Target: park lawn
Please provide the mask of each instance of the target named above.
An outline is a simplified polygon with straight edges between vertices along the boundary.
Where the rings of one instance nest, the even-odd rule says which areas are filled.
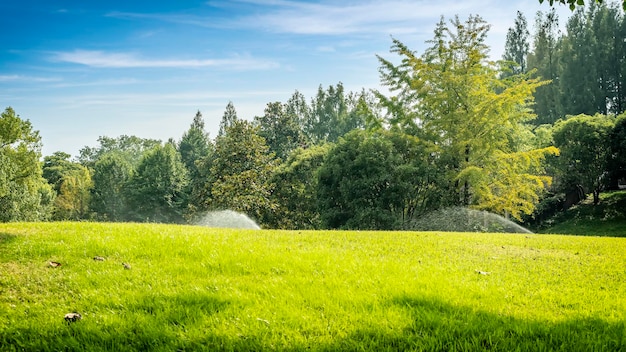
[[[406,350],[477,351],[613,351],[626,350],[626,238],[551,235],[412,232],[228,230],[176,225],[91,223],[0,223],[0,351],[197,351],[258,351],[267,350],[290,351],[398,351]],[[80,321],[67,323],[63,316],[71,311],[83,315]],[[62,263],[58,268],[50,267],[49,261]],[[103,256],[105,261],[94,261],[94,256]]]

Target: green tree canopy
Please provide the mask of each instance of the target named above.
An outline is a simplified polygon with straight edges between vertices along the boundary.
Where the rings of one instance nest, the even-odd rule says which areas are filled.
[[[243,213],[258,221],[262,221],[266,213],[272,211],[277,207],[271,198],[271,191],[273,187],[271,183],[271,175],[278,163],[273,152],[271,154],[264,138],[259,135],[258,127],[254,127],[250,122],[243,120],[235,120],[233,124],[225,129],[224,134],[217,137],[215,141],[215,151],[211,159],[209,177],[204,187],[208,196],[205,200],[206,208],[217,210],[229,209]]]
[[[580,186],[584,189],[585,193],[592,192],[595,204],[599,203],[599,194],[604,188],[608,181],[606,175],[610,153],[610,134],[615,123],[615,118],[597,114],[593,116],[587,115],[571,116],[556,123],[554,127],[553,136],[555,146],[559,148],[561,153],[557,161],[557,166],[559,173],[559,181],[561,188],[567,191]]]
[[[199,110],[196,114],[190,127],[183,135],[178,145],[178,149],[189,176],[189,183],[185,192],[187,194],[188,202],[186,206],[186,215],[191,216],[201,207],[202,199],[200,196],[205,176],[202,170],[202,163],[209,158],[213,148],[212,143],[208,135],[205,131],[202,115]]]
[[[570,9],[572,10],[576,9],[577,6],[584,6],[586,1],[582,0],[547,0],[551,7],[552,6],[556,3],[565,4],[569,5]],[[623,9],[626,10],[626,0],[623,0]],[[595,2],[598,3],[603,3],[603,0],[595,0]],[[539,0],[540,3],[542,3],[546,0]],[[590,0],[588,1],[592,3],[594,0]]]
[[[135,220],[142,221],[177,223],[183,221],[183,207],[186,201],[184,191],[188,181],[187,171],[180,157],[173,144],[167,143],[163,146],[157,146],[145,154],[128,183],[127,191],[129,195],[130,205],[134,213]]]
[[[56,192],[56,197],[54,203],[54,214],[53,218],[56,220],[80,220],[88,217],[90,198],[90,193],[92,185],[91,175],[88,169],[79,163],[70,161],[70,155],[63,152],[56,152],[52,155],[44,157],[43,168],[43,176],[53,188]]]
[[[448,24],[442,18],[436,27],[434,39],[429,42],[432,46],[420,57],[398,40],[394,40],[391,51],[401,56],[402,60],[399,66],[379,56],[382,82],[392,91],[391,97],[378,93],[379,98],[388,111],[387,120],[388,124],[431,144],[451,185],[450,190],[456,194],[456,205],[468,205],[520,218],[522,213],[531,213],[540,194],[549,182],[549,177],[545,176],[541,167],[542,160],[548,154],[557,152],[554,148],[531,150],[516,137],[529,131],[524,124],[534,118],[528,107],[533,99],[532,94],[543,82],[526,74],[515,75],[501,80],[498,67],[487,59],[488,48],[484,43],[489,27],[479,16],[471,16],[463,23],[457,17]],[[523,163],[516,163],[512,160],[530,160]]]
[[[0,221],[30,221],[47,219],[51,213],[54,191],[42,176],[42,170],[40,161],[41,153],[41,140],[38,131],[33,130],[30,121],[21,119],[12,108],[7,107],[0,116]]]
[[[91,209],[95,214],[96,218],[101,221],[121,221],[130,220],[129,216],[128,195],[126,191],[127,183],[132,175],[133,171],[133,167],[127,159],[118,152],[110,152],[103,156],[95,163],[92,180],[93,184],[91,195]]]

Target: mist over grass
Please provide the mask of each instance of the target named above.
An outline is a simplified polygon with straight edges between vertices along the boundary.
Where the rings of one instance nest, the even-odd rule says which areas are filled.
[[[522,234],[498,234],[419,232],[286,231],[222,229],[174,225],[77,223],[0,223],[0,351],[52,351],[239,350],[248,351],[273,350],[377,350],[444,350],[448,351],[511,350],[614,351],[625,349],[626,239]],[[67,324],[62,316],[69,312],[79,312],[84,319]],[[49,267],[50,260],[61,263],[61,267]],[[92,259],[102,255],[104,262]]]

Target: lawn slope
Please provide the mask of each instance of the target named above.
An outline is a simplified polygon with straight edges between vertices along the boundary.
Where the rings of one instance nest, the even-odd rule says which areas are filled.
[[[128,351],[263,350],[298,351],[377,350],[513,351],[517,350],[606,351],[625,350],[626,239],[545,235],[390,232],[304,232],[207,229],[203,227],[139,224],[63,223],[0,223],[0,351]],[[71,311],[82,314],[82,320],[68,324],[63,316]],[[50,261],[61,263],[59,267],[49,266]]]

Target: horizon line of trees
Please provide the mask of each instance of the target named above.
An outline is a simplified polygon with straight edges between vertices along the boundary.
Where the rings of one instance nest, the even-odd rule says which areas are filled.
[[[438,21],[428,48],[420,54],[392,38],[391,59],[379,56],[381,81],[391,93],[375,91],[346,92],[341,82],[319,90],[309,101],[297,90],[287,102],[268,102],[263,114],[250,120],[238,118],[233,102],[228,102],[216,137],[207,135],[200,110],[180,140],[161,141],[133,136],[99,137],[97,147],[84,147],[76,159],[61,151],[41,158],[41,139],[28,120],[23,120],[9,107],[0,117],[0,221],[73,220],[173,222],[191,222],[206,211],[228,209],[245,213],[264,227],[292,229],[414,229],[416,219],[430,211],[453,206],[464,206],[494,212],[528,224],[563,208],[568,194],[593,195],[596,204],[603,189],[617,188],[626,175],[626,94],[623,90],[626,65],[626,21],[614,5],[592,5],[576,11],[568,21],[566,34],[559,34],[555,12],[537,14],[536,32],[531,38],[524,16],[519,12],[514,26],[509,30],[503,61],[490,61],[485,41],[490,26],[479,16]]]

